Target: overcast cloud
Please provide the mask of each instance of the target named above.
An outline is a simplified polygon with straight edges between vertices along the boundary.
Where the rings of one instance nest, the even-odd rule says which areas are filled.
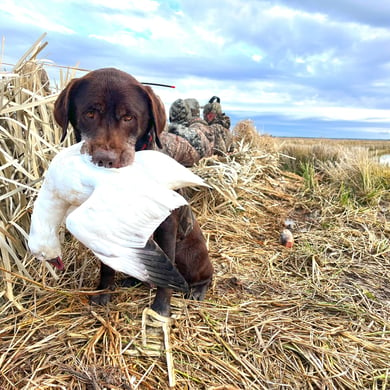
[[[176,85],[176,89],[155,88],[168,107],[177,98],[195,97],[204,105],[212,95],[220,95],[225,112],[231,116],[234,123],[241,119],[253,119],[259,131],[277,135],[390,139],[390,2],[386,0],[281,0],[277,1],[249,0],[180,0],[158,1],[84,0],[20,1],[3,0],[0,18],[0,33],[4,39],[2,63],[15,63],[43,32],[47,32],[48,46],[40,56],[59,65],[77,65],[86,69],[114,66],[132,74],[141,81],[160,82]],[[3,64],[2,69],[11,70],[11,66]]]

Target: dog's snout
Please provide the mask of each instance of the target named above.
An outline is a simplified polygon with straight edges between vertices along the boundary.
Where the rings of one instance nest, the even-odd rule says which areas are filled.
[[[86,154],[90,156],[93,163],[98,166],[106,168],[119,168],[127,166],[131,164],[134,160],[134,146],[125,144],[125,147],[110,146],[105,144],[97,143],[99,144],[94,143],[86,139],[81,149],[81,153]]]
[[[95,151],[94,151],[92,155],[92,162],[98,166],[108,168],[120,168],[121,166],[120,161],[120,157],[116,151],[112,150],[105,150],[99,149]]]

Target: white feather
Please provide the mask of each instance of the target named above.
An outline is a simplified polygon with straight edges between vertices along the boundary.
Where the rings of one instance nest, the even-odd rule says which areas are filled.
[[[57,154],[50,165],[34,206],[28,243],[32,254],[41,260],[49,260],[62,255],[58,234],[59,227],[65,217],[67,228],[76,238],[93,251],[100,260],[114,269],[125,273],[144,281],[153,281],[152,273],[157,281],[163,277],[163,271],[158,271],[162,264],[169,268],[168,260],[161,250],[150,243],[150,238],[156,229],[174,209],[187,204],[186,200],[173,190],[187,186],[206,185],[201,178],[169,157],[158,151],[136,151],[133,165],[117,169],[108,169],[96,166],[90,160],[89,156],[81,154],[82,142],[62,150]],[[175,277],[169,270],[167,274],[167,279]],[[144,249],[148,242],[148,249]]]

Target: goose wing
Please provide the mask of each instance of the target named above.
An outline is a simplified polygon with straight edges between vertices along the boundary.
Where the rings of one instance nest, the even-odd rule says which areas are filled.
[[[189,169],[185,167],[172,158],[159,151],[149,150],[144,150],[142,151],[138,151],[135,155],[135,160],[133,164],[140,166],[145,175],[152,178],[157,183],[171,189],[179,189],[188,186],[204,186],[209,187],[202,178],[195,174]]]
[[[145,181],[138,189],[124,186],[117,188],[105,185],[98,186],[90,197],[79,207],[74,209],[68,216],[66,220],[66,226],[73,235],[86,246],[103,262],[115,270],[132,276],[142,281],[154,284],[162,287],[173,286],[177,289],[183,289],[183,279],[163,251],[149,240],[156,228],[163,222],[173,209],[187,204],[186,200],[179,194],[156,184]]]
[[[114,269],[136,278],[137,279],[159,287],[172,288],[179,291],[188,292],[189,287],[184,278],[163,251],[153,239],[149,239],[144,248],[127,248],[125,256],[116,257],[106,256],[101,253],[95,253],[100,260]]]

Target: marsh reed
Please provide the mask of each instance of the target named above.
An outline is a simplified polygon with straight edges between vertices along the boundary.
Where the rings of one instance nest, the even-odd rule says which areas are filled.
[[[390,288],[390,234],[388,198],[385,193],[369,202],[341,202],[339,179],[353,164],[347,155],[332,158],[315,167],[315,185],[309,189],[302,175],[283,169],[283,157],[290,153],[282,147],[280,140],[258,134],[251,121],[243,121],[234,130],[236,150],[228,156],[204,159],[194,168],[213,188],[187,191],[206,237],[216,273],[211,289],[203,303],[188,302],[179,294],[175,294],[171,335],[177,389],[349,389],[390,389]],[[60,130],[54,122],[52,113],[56,92],[47,92],[42,84],[42,69],[36,57],[41,42],[20,62],[20,70],[0,80],[0,186],[1,190],[0,239],[1,246],[0,271],[0,389],[168,389],[167,367],[163,355],[155,357],[142,353],[140,332],[143,308],[150,304],[152,295],[147,288],[118,288],[108,308],[90,307],[87,297],[94,291],[99,265],[89,251],[64,232],[64,260],[67,268],[60,274],[32,258],[26,248],[31,209],[43,175],[54,154],[64,145],[59,146]],[[287,220],[292,227],[296,243],[291,250],[279,244],[279,235]]]

